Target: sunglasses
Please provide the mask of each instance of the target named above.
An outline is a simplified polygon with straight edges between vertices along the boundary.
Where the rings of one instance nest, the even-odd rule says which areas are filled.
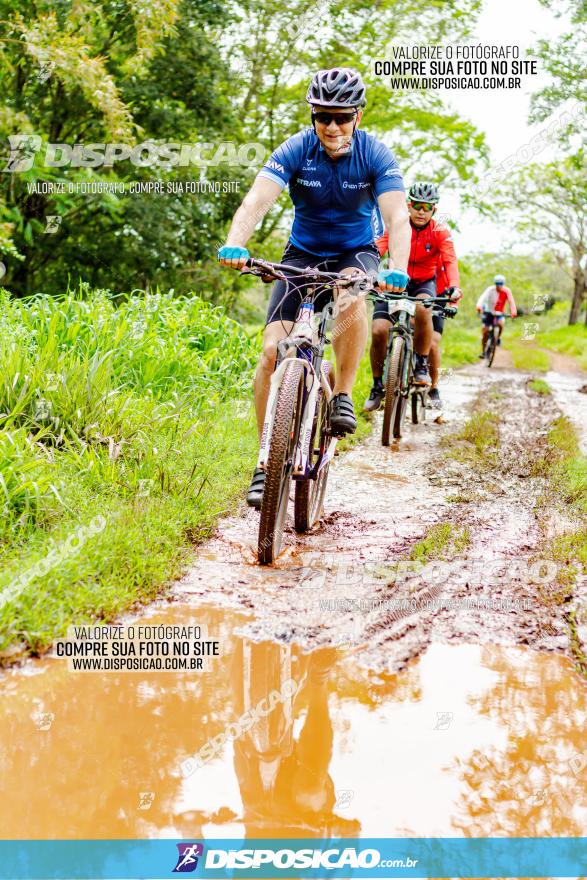
[[[412,208],[417,211],[422,210],[427,211],[427,212],[431,211],[435,208],[435,204],[431,203],[411,202]]]
[[[356,112],[338,113],[319,112],[315,113],[312,113],[312,119],[313,121],[323,125],[329,125],[334,120],[337,125],[340,126],[347,124],[353,121],[357,115]]]

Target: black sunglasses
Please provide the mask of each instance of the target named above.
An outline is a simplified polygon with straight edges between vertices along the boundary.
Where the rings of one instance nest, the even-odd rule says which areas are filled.
[[[320,124],[329,125],[334,120],[337,125],[340,126],[350,123],[357,115],[356,111],[351,112],[335,113],[322,112],[312,113],[312,121]]]

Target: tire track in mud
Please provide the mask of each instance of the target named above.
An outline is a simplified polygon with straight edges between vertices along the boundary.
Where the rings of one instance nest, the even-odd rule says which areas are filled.
[[[380,413],[368,440],[337,459],[331,471],[323,521],[313,533],[301,537],[288,528],[285,550],[274,567],[260,567],[254,560],[259,515],[243,506],[238,515],[222,521],[214,538],[203,547],[197,563],[173,590],[180,599],[249,611],[253,617],[245,627],[248,637],[293,641],[308,649],[336,645],[349,646],[370,669],[395,672],[434,642],[528,645],[536,649],[561,651],[572,656],[564,608],[544,600],[551,572],[535,564],[545,533],[537,500],[545,484],[531,472],[537,444],[558,411],[553,401],[527,393],[525,373],[474,366],[455,372],[443,388],[445,424],[406,425],[405,437],[394,449],[380,446]],[[486,410],[499,406],[501,450],[497,467],[479,471],[450,457],[446,439],[468,419],[470,406],[481,392]],[[421,573],[410,570],[409,551],[437,523],[448,522],[469,532],[469,547],[446,563],[430,566]],[[493,401],[491,391],[499,385],[506,392],[498,402]]]

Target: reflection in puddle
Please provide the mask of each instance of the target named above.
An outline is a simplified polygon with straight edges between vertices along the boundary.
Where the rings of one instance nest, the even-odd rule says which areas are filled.
[[[306,655],[297,647],[252,642],[234,633],[247,619],[230,612],[176,605],[152,611],[148,622],[208,624],[210,637],[219,637],[223,654],[201,678],[187,673],[69,674],[61,661],[47,660],[34,665],[37,675],[7,674],[0,681],[1,762],[5,796],[0,807],[3,837],[68,838],[113,838],[229,836],[497,836],[582,835],[587,824],[586,688],[564,657],[511,648],[436,645],[398,676],[374,675],[360,665],[360,656],[325,648]],[[226,740],[208,762],[184,779],[179,765],[228,730],[239,737]],[[294,680],[295,696],[283,685]],[[255,718],[249,730],[243,719]]]

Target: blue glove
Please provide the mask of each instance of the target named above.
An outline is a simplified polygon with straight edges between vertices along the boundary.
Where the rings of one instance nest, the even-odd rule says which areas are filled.
[[[404,289],[409,281],[409,276],[404,271],[397,269],[387,269],[379,272],[378,277],[378,282],[382,285],[386,285],[399,288]]]
[[[218,260],[246,260],[250,258],[250,255],[247,249],[243,247],[233,246],[226,246],[226,245],[219,248],[217,255]]]

